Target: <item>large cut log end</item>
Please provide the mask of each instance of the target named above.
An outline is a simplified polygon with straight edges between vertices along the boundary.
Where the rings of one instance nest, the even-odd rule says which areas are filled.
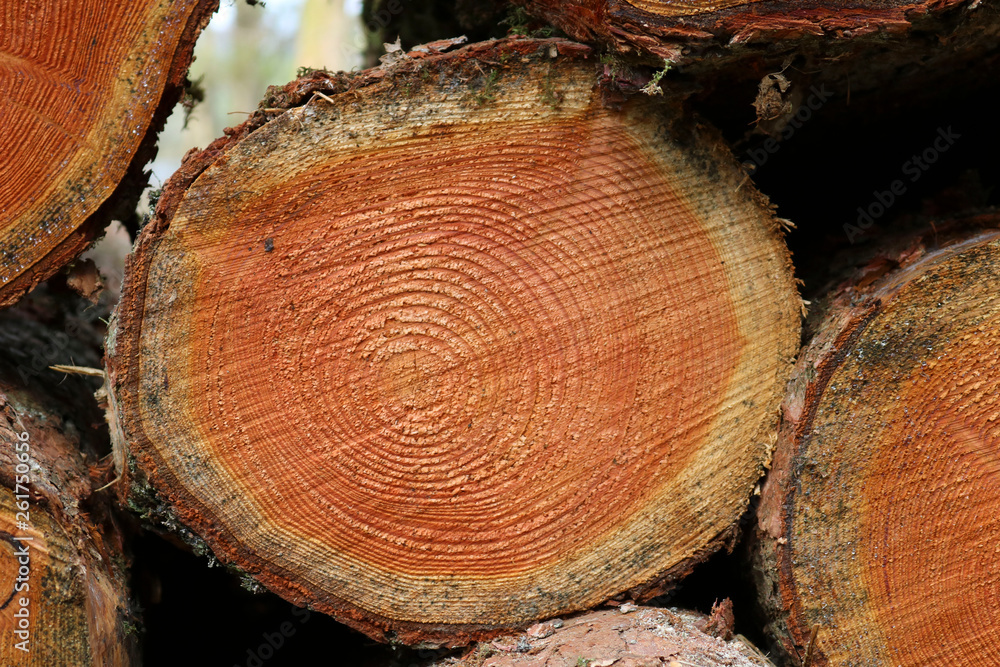
[[[993,229],[933,250],[920,245],[873,263],[861,277],[844,287],[814,341],[803,353],[784,409],[785,418],[772,472],[763,490],[759,514],[757,564],[762,600],[771,615],[771,632],[787,654],[817,665],[981,665],[995,662],[994,638],[1000,627],[1000,443],[996,421],[1000,379],[996,351],[1000,343],[1000,234]]]
[[[613,109],[604,106],[589,48],[559,40],[504,40],[442,54],[425,49],[358,76],[315,74],[274,92],[259,115],[189,163],[166,188],[157,219],[138,240],[108,351],[117,438],[135,491],[154,493],[215,552],[287,598],[331,614],[380,639],[458,644],[542,617],[583,609],[628,590],[641,599],[664,589],[728,540],[771,453],[778,403],[798,338],[800,304],[777,223],[714,132],[645,96]]]
[[[155,153],[155,136],[181,94],[196,38],[218,5],[218,0],[142,0],[123,2],[47,0],[8,7],[0,35],[0,58],[3,62],[4,92],[0,99],[0,153],[4,156],[0,174],[0,307],[9,305],[82,252],[113,218],[130,218],[146,179],[142,168]]]

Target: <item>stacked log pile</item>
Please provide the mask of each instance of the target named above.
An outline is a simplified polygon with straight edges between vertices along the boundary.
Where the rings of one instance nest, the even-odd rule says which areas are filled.
[[[107,327],[103,362],[70,340],[57,346],[66,371],[100,377],[101,390],[74,376],[64,387],[24,361],[47,328],[9,309],[0,361],[0,577],[4,665],[138,665],[137,612],[125,579],[132,530],[120,528],[125,513],[309,613],[325,614],[381,643],[456,650],[436,665],[973,665],[996,664],[991,639],[1000,628],[1000,457],[996,429],[1000,214],[957,210],[910,235],[887,236],[860,268],[814,300],[808,325],[785,236],[793,227],[757,188],[721,133],[692,108],[760,84],[755,109],[763,131],[773,131],[800,109],[803,85],[851,84],[856,103],[835,113],[876,113],[889,92],[902,102],[933,99],[944,79],[967,91],[987,84],[1000,56],[998,8],[991,0],[918,2],[524,0],[515,3],[576,39],[516,36],[466,45],[459,38],[388,47],[380,66],[352,74],[314,71],[266,92],[258,111],[203,150],[191,151],[169,182],[126,263],[121,300]],[[10,82],[0,140],[8,156],[0,189],[0,304],[8,305],[67,266],[111,219],[133,209],[162,119],[180,94],[195,39],[217,5],[207,1],[133,3],[119,7],[51,0],[26,9],[8,8],[0,32],[0,67]],[[663,605],[712,556],[728,559],[757,584],[755,605],[719,600],[708,616]],[[94,429],[99,400],[109,428]],[[48,40],[62,24],[82,27]],[[84,17],[101,12],[106,31]]]

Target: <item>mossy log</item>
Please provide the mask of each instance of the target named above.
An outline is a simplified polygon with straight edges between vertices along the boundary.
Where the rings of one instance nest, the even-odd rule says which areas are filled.
[[[640,96],[614,109],[603,106],[591,49],[567,41],[512,39],[440,53],[428,47],[356,76],[317,72],[272,92],[259,113],[186,163],[169,183],[127,266],[123,297],[106,346],[114,428],[132,503],[154,496],[170,520],[191,528],[222,560],[237,565],[289,600],[327,613],[381,640],[459,644],[540,618],[590,607],[626,591],[640,599],[658,593],[728,541],[769,456],[776,432],[777,408],[798,342],[800,305],[778,223],[714,132],[658,100]]]
[[[994,643],[1000,624],[1000,436],[997,424],[997,398],[1000,393],[1000,231],[1000,217],[992,216],[992,229],[935,248],[936,235],[876,260],[840,289],[815,337],[801,357],[783,409],[784,420],[772,470],[763,489],[759,513],[756,571],[762,600],[771,617],[770,630],[795,665],[999,665]]]
[[[74,355],[82,363],[98,363],[98,358],[88,359],[86,348],[65,336],[54,335],[28,318],[16,317],[8,311],[0,321],[0,338],[3,354],[0,358],[0,665],[14,667],[125,667],[138,664],[136,624],[128,592],[121,534],[112,516],[108,493],[95,493],[93,487],[107,483],[112,468],[98,459],[100,445],[107,451],[107,435],[101,426],[101,415],[92,397],[93,387],[79,378],[66,378],[48,370],[41,371],[32,364],[41,346]]]
[[[0,153],[4,156],[0,166],[0,307],[8,305],[81,253],[112,219],[131,219],[146,178],[142,168],[155,154],[155,136],[181,94],[196,38],[219,0],[138,0],[110,3],[103,0],[43,0],[39,2],[3,2],[0,9]]]

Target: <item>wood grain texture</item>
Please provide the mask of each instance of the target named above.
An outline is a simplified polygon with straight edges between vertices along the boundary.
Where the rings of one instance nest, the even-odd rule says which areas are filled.
[[[588,607],[629,589],[639,598],[660,591],[727,540],[770,453],[780,394],[797,341],[800,311],[786,250],[766,202],[753,192],[714,133],[645,98],[615,110],[603,106],[588,48],[558,40],[508,40],[430,56],[419,54],[357,77],[317,74],[273,92],[266,105],[292,100],[299,104],[263,124],[257,118],[191,160],[165,189],[156,220],[140,236],[108,347],[116,426],[134,495],[147,482],[220,558],[237,564],[292,602],[311,605],[381,639],[457,643],[539,618]],[[325,90],[332,102],[301,91]]]
[[[993,643],[1000,624],[1000,454],[996,422],[999,375],[996,350],[1000,339],[999,271],[1000,233],[994,229],[934,251],[919,245],[893,258],[898,268],[880,277],[876,271],[844,288],[812,344],[803,352],[784,409],[785,416],[773,469],[763,490],[759,516],[758,570],[762,599],[772,615],[771,631],[788,654],[801,660],[814,629],[819,628],[814,665],[1000,665]]]
[[[616,667],[773,667],[772,663],[741,635],[723,637],[705,632],[708,617],[688,610],[644,607],[625,605],[619,609],[599,610],[564,619],[557,619],[532,626],[524,633],[477,645],[459,658],[449,658],[435,663],[430,667],[577,667],[582,665]]]
[[[48,382],[56,373],[39,373],[32,365],[41,348],[63,350],[82,363],[98,363],[97,354],[89,353],[82,345],[10,311],[0,316],[0,479],[0,663],[7,667],[126,667],[139,664],[134,612],[129,598],[122,539],[113,519],[107,494],[94,494],[92,472],[98,467],[95,447],[99,439],[100,412],[92,398],[93,387],[79,378],[57,378],[62,384]],[[27,608],[28,616],[17,614]]]
[[[218,4],[217,0],[147,0],[117,3],[80,0],[1,0],[0,9],[0,151],[4,158],[0,163],[0,306],[8,305],[81,252],[114,216],[130,216],[146,179],[141,169],[155,153],[155,135],[180,95],[196,37]]]

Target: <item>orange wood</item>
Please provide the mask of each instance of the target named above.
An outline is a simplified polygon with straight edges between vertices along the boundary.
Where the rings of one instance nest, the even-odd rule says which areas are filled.
[[[764,567],[769,583],[761,590],[774,615],[778,639],[790,653],[802,655],[814,628],[820,627],[816,665],[998,665],[992,639],[1000,626],[1000,443],[995,423],[1000,375],[995,350],[1000,342],[1000,273],[996,269],[1000,246],[1000,232],[990,231],[932,252],[920,247],[901,256],[902,267],[875,281],[861,280],[841,293],[816,339],[803,354],[785,408],[786,417],[771,474],[763,492],[760,516]]]
[[[267,514],[280,515],[290,531],[319,538],[354,558],[419,576],[443,573],[460,561],[467,572],[496,577],[556,563],[581,540],[599,541],[651,498],[657,477],[678,475],[701,443],[740,353],[731,298],[710,241],[613,112],[576,123],[454,128],[389,149],[327,161],[230,218],[222,210],[206,211],[213,225],[191,220],[183,227],[184,250],[198,257],[198,289],[192,300],[190,363],[202,380],[190,405],[189,422],[210,428],[203,436],[225,444],[220,460]],[[248,424],[261,433],[282,434],[293,424],[301,442],[294,457],[244,449]],[[292,508],[272,488],[310,489]],[[659,227],[658,209],[677,209],[669,231]],[[273,211],[295,208],[295,217],[276,224]],[[216,239],[215,231],[238,225],[241,232]],[[714,379],[692,387],[684,378],[699,375]],[[699,321],[699,329],[670,326],[679,321]],[[670,357],[654,375],[645,370]],[[566,462],[589,460],[585,470]]]
[[[83,251],[121,205],[118,198],[133,202],[144,185],[141,168],[151,156],[155,135],[180,94],[196,37],[218,4],[218,0],[147,0],[123,2],[96,0],[1,0],[0,9],[0,73],[4,88],[0,100],[0,193],[0,306],[7,305]]]

